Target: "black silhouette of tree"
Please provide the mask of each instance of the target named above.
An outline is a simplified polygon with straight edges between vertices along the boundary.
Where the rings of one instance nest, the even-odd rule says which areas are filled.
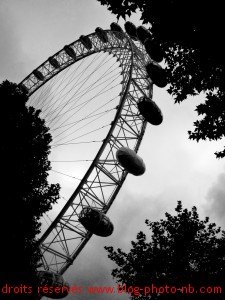
[[[153,222],[146,220],[146,223],[152,233],[150,243],[146,239],[146,235],[142,232],[137,233],[137,241],[131,241],[132,246],[130,251],[127,254],[120,249],[114,250],[111,246],[105,247],[108,252],[108,257],[118,265],[112,272],[112,274],[120,286],[119,291],[125,290],[129,292],[131,299],[216,299],[224,299],[225,249],[225,232],[214,223],[210,223],[208,216],[204,220],[200,220],[195,205],[191,210],[183,209],[181,201],[178,200],[175,217],[168,213],[165,214],[166,218]],[[178,289],[183,287],[183,293]],[[201,286],[206,289],[200,290]]]
[[[125,19],[138,10],[140,11],[142,22],[148,26],[152,34],[152,39],[161,46],[165,53],[165,63],[167,67],[168,80],[169,84],[168,92],[174,96],[175,103],[179,103],[187,98],[188,95],[197,95],[203,92],[207,95],[205,102],[197,106],[196,110],[201,119],[194,121],[194,132],[189,131],[189,138],[197,141],[202,140],[217,140],[223,138],[225,134],[225,45],[223,42],[224,17],[223,2],[218,0],[213,1],[193,0],[188,1],[172,0],[126,0],[120,1],[116,0],[98,0],[102,5],[106,5],[111,12],[117,15],[117,19],[121,17]],[[225,149],[215,153],[217,158],[221,158],[225,156]]]
[[[50,169],[50,163],[48,157],[50,150],[51,135],[49,133],[44,121],[39,117],[40,111],[36,111],[33,107],[26,108],[26,103],[28,99],[27,95],[19,89],[17,85],[6,80],[0,84],[1,112],[0,123],[2,144],[0,148],[1,166],[1,215],[0,220],[1,252],[0,280],[1,286],[18,286],[22,285],[29,286],[35,285],[36,281],[36,271],[40,257],[36,236],[40,231],[40,217],[51,208],[51,205],[56,202],[59,197],[59,184],[49,184],[47,180],[48,172]],[[35,290],[30,295],[24,291],[23,293],[1,293],[0,298],[15,299],[35,299]]]

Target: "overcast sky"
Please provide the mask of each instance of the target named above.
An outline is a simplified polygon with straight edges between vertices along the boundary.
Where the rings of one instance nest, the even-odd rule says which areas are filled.
[[[107,258],[107,254],[103,247],[108,245],[125,250],[130,250],[130,241],[135,239],[137,233],[141,230],[149,233],[144,223],[145,219],[158,220],[164,217],[165,212],[173,213],[178,200],[182,200],[183,206],[190,209],[194,204],[197,208],[201,218],[207,216],[225,229],[225,222],[223,216],[225,212],[225,160],[216,160],[214,152],[222,149],[225,141],[213,142],[201,142],[197,143],[188,139],[187,131],[193,129],[192,125],[198,116],[194,110],[196,105],[204,100],[204,96],[193,97],[181,104],[175,104],[171,96],[164,89],[154,88],[154,100],[162,110],[164,117],[164,122],[159,126],[148,125],[139,153],[144,160],[148,170],[143,176],[137,177],[129,175],[108,214],[114,224],[115,230],[112,236],[106,238],[92,237],[74,263],[64,275],[70,285],[76,284],[85,290],[85,286],[117,286],[110,275],[114,264]],[[0,0],[0,7],[0,67],[0,81],[6,79],[18,83],[24,79],[30,72],[65,45],[75,41],[82,34],[88,34],[94,31],[97,26],[106,29],[110,29],[110,23],[116,21],[116,17],[112,14],[96,0]],[[127,295],[95,295],[89,295],[84,291],[82,295],[77,295],[75,299],[128,299]],[[133,15],[131,19],[137,26],[142,24],[139,20],[139,15]],[[120,26],[124,24],[124,20],[120,20]],[[75,298],[69,295],[68,300]]]

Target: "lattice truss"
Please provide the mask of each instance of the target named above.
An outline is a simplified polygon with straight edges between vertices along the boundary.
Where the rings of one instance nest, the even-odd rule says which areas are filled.
[[[114,120],[111,124],[109,131],[89,169],[72,195],[67,201],[64,207],[40,239],[40,246],[42,254],[42,268],[63,274],[66,270],[73,262],[90,238],[93,235],[83,227],[78,220],[78,216],[83,207],[88,206],[95,207],[106,214],[114,200],[126,177],[127,173],[116,160],[116,150],[123,146],[138,151],[146,127],[146,123],[138,111],[137,104],[142,96],[151,96],[152,90],[152,83],[147,74],[145,68],[146,63],[150,60],[143,47],[139,42],[134,41],[126,34],[117,35],[107,29],[108,42],[104,43],[99,39],[95,33],[88,35],[92,43],[92,49],[88,49],[78,40],[70,45],[76,54],[76,58],[72,58],[62,49],[53,56],[59,64],[58,68],[53,67],[48,60],[37,68],[44,76],[43,80],[37,79],[33,72],[20,83],[29,91],[29,96],[53,77],[64,69],[76,62],[83,59],[87,56],[101,51],[105,51],[114,56],[117,60],[121,69],[122,80],[121,84],[122,88],[120,95],[120,100]]]

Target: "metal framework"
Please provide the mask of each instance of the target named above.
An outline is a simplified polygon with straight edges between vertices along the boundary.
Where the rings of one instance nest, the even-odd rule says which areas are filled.
[[[92,236],[91,232],[89,232],[79,223],[78,218],[79,213],[83,207],[88,206],[95,207],[101,211],[107,213],[122,185],[127,175],[127,173],[116,160],[116,153],[117,149],[124,146],[132,149],[138,151],[146,126],[146,122],[138,112],[137,104],[141,96],[151,96],[152,92],[152,83],[145,70],[145,66],[151,59],[147,54],[142,44],[138,41],[134,41],[125,33],[119,34],[109,30],[106,30],[108,42],[102,42],[94,32],[88,36],[92,44],[91,50],[84,46],[80,39],[68,45],[73,49],[73,57],[69,55],[64,48],[47,60],[21,82],[19,85],[27,90],[29,96],[57,74],[66,68],[80,60],[97,52],[104,51],[115,56],[120,64],[122,77],[122,89],[120,95],[120,99],[114,119],[111,124],[109,131],[91,165],[82,180],[61,211],[40,239],[40,246],[42,253],[42,257],[43,269],[63,274],[72,263]]]

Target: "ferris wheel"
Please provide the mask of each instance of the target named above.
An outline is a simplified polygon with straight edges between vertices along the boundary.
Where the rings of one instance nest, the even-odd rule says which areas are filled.
[[[109,30],[104,30],[99,27],[94,32],[86,36],[82,35],[79,39],[65,47],[50,57],[30,74],[19,84],[20,88],[26,91],[29,97],[28,105],[41,110],[41,115],[50,131],[52,138],[50,158],[52,169],[49,173],[49,181],[54,182],[59,182],[61,186],[59,205],[52,208],[52,217],[48,217],[48,222],[40,239],[40,247],[42,255],[42,267],[39,273],[44,276],[53,274],[54,278],[63,274],[74,261],[93,234],[105,237],[113,233],[113,225],[106,214],[116,197],[128,173],[138,176],[145,172],[145,165],[143,161],[137,154],[148,122],[154,125],[159,125],[163,118],[160,109],[152,99],[153,90],[153,83],[162,88],[166,86],[166,76],[163,69],[158,63],[162,61],[163,55],[161,50],[155,43],[149,30],[142,26],[136,27],[132,22],[125,22],[125,31],[116,23],[112,23]]]

